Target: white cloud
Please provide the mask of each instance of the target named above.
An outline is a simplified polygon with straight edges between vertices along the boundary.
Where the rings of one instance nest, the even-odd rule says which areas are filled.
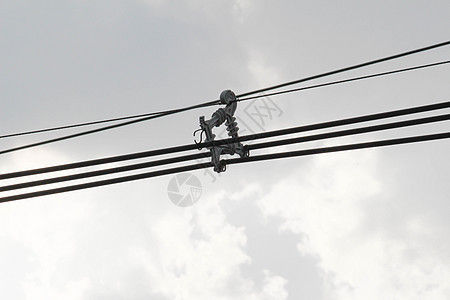
[[[393,239],[380,232],[366,232],[362,229],[366,214],[371,212],[364,210],[364,203],[368,201],[379,201],[383,194],[383,179],[377,177],[378,154],[374,151],[366,151],[317,156],[310,167],[294,173],[273,187],[270,193],[259,201],[262,212],[267,216],[279,216],[282,220],[281,229],[291,231],[297,234],[303,234],[307,236],[298,246],[299,252],[304,255],[313,255],[319,259],[319,264],[329,285],[327,293],[331,299],[379,299],[387,297],[391,299],[447,299],[449,295],[449,284],[444,280],[450,276],[450,266],[423,245],[424,240],[419,239],[425,228],[432,230],[423,220],[411,220],[405,215],[405,220],[409,225],[405,238],[399,237]],[[417,244],[413,245],[409,242],[411,235],[417,238]]]
[[[269,272],[270,271],[265,270],[264,273],[265,278],[264,279],[264,284],[263,292],[260,299],[277,299],[281,300],[283,299],[287,299],[288,295],[287,291],[285,290],[285,286],[287,282],[287,280],[279,276],[274,275]]]
[[[257,86],[268,86],[281,82],[280,77],[277,70],[270,65],[266,56],[254,48],[248,50],[249,56],[248,66],[250,73],[254,78],[254,80],[257,84]]]
[[[252,281],[243,277],[240,270],[242,265],[248,264],[252,261],[245,252],[246,238],[243,228],[237,228],[231,225],[226,221],[224,212],[219,205],[219,198],[202,199],[202,205],[195,206],[193,210],[174,211],[164,216],[152,228],[155,238],[154,242],[156,251],[151,254],[145,249],[135,248],[131,250],[132,256],[136,258],[136,263],[145,261],[146,270],[150,275],[150,281],[154,291],[171,299],[284,299],[287,293],[284,287],[286,281],[281,277],[266,273],[262,291],[257,290]]]

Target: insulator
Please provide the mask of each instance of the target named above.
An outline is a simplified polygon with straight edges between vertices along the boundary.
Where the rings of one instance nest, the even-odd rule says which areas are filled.
[[[238,134],[239,129],[237,126],[236,118],[234,117],[232,117],[228,119],[226,123],[228,134],[229,136],[233,137],[237,137],[237,132]]]
[[[224,109],[222,108],[220,108],[214,112],[212,116],[212,118],[217,118],[218,120],[217,124],[214,126],[218,127],[225,121],[226,117],[226,113]]]

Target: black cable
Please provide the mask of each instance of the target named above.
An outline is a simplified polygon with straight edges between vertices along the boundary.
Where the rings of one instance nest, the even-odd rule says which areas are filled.
[[[166,111],[156,115],[152,115],[142,118],[117,124],[99,128],[74,134],[69,135],[47,140],[40,142],[25,145],[0,151],[0,155],[16,151],[34,147],[51,143],[69,139],[90,134],[99,132],[128,125],[153,119],[165,116],[190,110],[197,108],[201,108],[205,107],[219,104],[221,102],[218,100],[205,103],[178,109]]]
[[[329,147],[278,153],[261,155],[249,157],[221,160],[225,165],[284,158],[311,155],[325,153],[362,149],[412,143],[427,141],[450,138],[450,132],[444,133],[410,137],[397,139],[385,140],[370,142]],[[21,194],[4,197],[0,198],[0,203],[30,198],[61,193],[72,191],[79,190],[138,180],[148,178],[177,173],[212,167],[214,165],[211,162],[207,163],[203,163],[150,172],[139,174],[104,180],[74,185],[51,189]]]
[[[80,179],[84,179],[97,176],[108,175],[127,171],[131,171],[146,168],[176,163],[198,159],[206,158],[211,156],[210,151],[201,153],[189,155],[178,157],[170,158],[147,162],[117,167],[106,169],[87,172],[45,179],[25,182],[21,183],[4,186],[0,186],[0,192],[32,187],[37,186],[68,181]]]
[[[291,144],[314,141],[359,134],[398,128],[450,120],[450,114],[423,118],[384,124],[346,130],[326,133],[301,137],[255,144],[246,146],[246,149],[252,150]],[[88,172],[80,173],[76,174],[39,180],[4,186],[0,187],[0,192],[25,188],[80,179],[84,179],[97,176],[114,174],[116,173],[163,165],[210,157],[211,152],[202,153],[142,163]]]
[[[154,177],[171,174],[184,172],[211,167],[214,165],[211,162],[206,163],[191,165],[156,171],[145,173],[110,179],[86,183],[63,187],[40,191],[4,197],[0,198],[0,203],[5,202],[48,195],[62,193],[72,191],[85,189],[102,186],[132,181]]]
[[[336,70],[316,75],[293,81],[277,85],[270,87],[249,92],[238,95],[236,96],[239,98],[265,92],[271,90],[316,79],[340,73],[375,64],[414,54],[425,51],[448,45],[450,41],[441,43],[410,51],[375,60],[360,64]],[[0,155],[16,151],[38,146],[73,138],[99,132],[111,129],[136,123],[184,111],[196,108],[219,104],[220,100],[215,100],[207,103],[196,105],[182,109],[177,109],[156,115],[152,115],[139,119],[105,127],[70,135],[35,143],[0,151]]]
[[[450,41],[444,42],[421,48],[390,56],[355,65],[335,70],[304,78],[297,80],[292,81],[261,89],[252,91],[237,95],[237,97],[244,97],[249,96],[255,94],[261,93],[280,88],[312,80],[317,79],[336,74],[372,65],[410,55],[415,54],[437,48],[445,46],[450,44]]]
[[[440,62],[427,64],[418,66],[395,70],[363,76],[325,83],[288,90],[261,95],[238,99],[238,101],[243,101],[272,96],[288,93],[306,90],[333,85],[366,79],[372,78],[415,70],[446,64],[450,63],[450,60]],[[32,134],[48,132],[66,129],[70,129],[74,128],[118,121],[145,117],[163,114],[169,111],[160,111],[162,112],[157,112],[141,114],[108,119],[75,124],[49,128],[36,130],[3,135],[0,136],[0,139],[5,138],[28,135]]]
[[[158,115],[163,113],[165,112],[153,112],[155,113],[150,113],[121,117],[108,119],[88,122],[68,125],[61,126],[36,130],[22,132],[10,134],[2,135],[1,134],[0,139],[5,138],[34,134],[54,131],[74,128],[86,126],[97,125],[99,124],[112,122],[130,119],[140,118],[149,116]]]
[[[360,134],[372,132],[399,128],[418,125],[426,124],[450,120],[450,114],[442,115],[422,118],[377,125],[351,129],[325,133],[288,139],[265,142],[263,143],[253,144],[245,146],[247,150],[253,150],[279,146],[299,143],[322,140],[332,138],[341,137]]]
[[[277,92],[260,95],[243,98],[239,98],[238,101],[245,101],[260,98],[267,97],[284,94],[288,93],[302,91],[322,87],[335,85],[355,81],[372,78],[399,73],[430,67],[446,64],[450,64],[450,60],[418,66],[395,70],[363,76],[357,77],[341,80],[329,82],[321,84],[314,85],[293,89]]]
[[[361,143],[327,147],[294,151],[277,153],[246,157],[222,160],[221,162],[226,165],[267,160],[303,156],[343,151],[371,148],[403,144],[444,139],[450,138],[450,132],[446,132],[444,133],[434,134],[401,138]]]
[[[284,129],[242,136],[236,139],[224,139],[208,143],[192,144],[128,154],[66,164],[29,170],[0,174],[0,179],[7,179],[52,172],[72,169],[93,166],[103,164],[123,161],[148,157],[185,151],[233,143],[278,136],[315,130],[341,126],[376,120],[413,114],[448,108],[450,107],[450,101],[392,111],[362,116],[349,118],[333,121],[319,123]]]

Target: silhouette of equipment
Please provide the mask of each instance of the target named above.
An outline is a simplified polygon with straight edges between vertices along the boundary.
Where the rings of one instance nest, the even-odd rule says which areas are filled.
[[[196,144],[202,143],[203,135],[204,133],[206,137],[204,142],[208,143],[214,141],[215,135],[212,131],[214,127],[220,127],[225,121],[226,128],[229,136],[233,139],[237,139],[239,130],[234,114],[237,108],[237,102],[236,95],[230,90],[226,90],[221,93],[220,98],[221,104],[226,104],[225,108],[220,108],[214,112],[209,120],[205,120],[204,116],[199,117],[200,128],[194,132],[194,136],[197,131],[201,131],[199,142],[195,141]],[[232,155],[237,154],[241,157],[249,157],[249,152],[241,142],[231,142],[231,143],[219,146],[206,147],[211,151],[212,162],[214,166],[214,171],[218,173],[224,172],[226,169],[226,165],[220,162],[220,155],[227,154]]]

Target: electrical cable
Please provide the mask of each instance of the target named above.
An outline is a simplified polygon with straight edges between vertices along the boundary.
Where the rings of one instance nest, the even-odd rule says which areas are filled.
[[[319,148],[310,149],[268,154],[239,158],[226,159],[221,161],[224,165],[260,161],[284,158],[303,156],[335,152],[354,150],[372,148],[404,144],[428,141],[450,138],[450,132],[443,133],[433,134],[392,139],[352,144]]]
[[[141,163],[124,166],[117,167],[106,169],[87,172],[45,179],[25,182],[6,186],[0,186],[0,192],[32,187],[37,186],[68,181],[80,179],[84,179],[97,176],[108,175],[123,172],[136,170],[146,168],[176,163],[204,158],[211,157],[211,152],[204,152],[202,153],[182,156]]]
[[[412,67],[394,70],[368,75],[330,82],[314,85],[293,89],[277,92],[247,97],[243,98],[239,98],[238,101],[244,101],[273,96],[289,93],[301,91],[308,90],[316,88],[329,86],[361,80],[389,75],[415,70],[436,66],[440,65],[449,64],[450,60],[440,62],[428,64]]]
[[[323,140],[331,138],[347,136],[378,131],[386,130],[431,123],[450,120],[450,114],[423,118],[384,124],[365,127],[326,133],[282,140],[273,141],[245,146],[247,150],[252,150],[304,142]],[[94,171],[87,172],[64,176],[32,181],[4,186],[0,186],[0,192],[32,187],[48,184],[57,183],[79,179],[84,179],[97,176],[114,174],[116,173],[163,165],[210,157],[211,157],[211,152],[202,153],[154,161],[118,167]]]
[[[390,56],[355,65],[348,67],[312,76],[289,82],[261,89],[237,95],[237,98],[241,98],[247,96],[272,90],[320,78],[356,69],[375,64],[418,53],[445,46],[450,44],[450,41],[444,42],[421,48]],[[95,129],[52,139],[8,149],[0,151],[0,155],[26,149],[51,143],[65,140],[86,135],[95,133],[136,123],[189,110],[219,104],[220,100],[215,100],[209,102],[179,109],[163,112],[159,114],[147,116],[139,119]],[[46,130],[50,132],[50,129]]]
[[[236,164],[259,161],[318,154],[353,150],[380,147],[428,141],[450,138],[450,132],[410,137],[353,144],[329,147],[317,148],[302,150],[269,154],[248,157],[220,160],[225,165]],[[212,167],[212,162],[204,163],[173,168],[132,175],[116,178],[103,180],[80,184],[45,190],[3,197],[0,198],[0,203],[30,198],[61,193],[72,191],[79,190],[132,181],[166,175],[183,172]]]
[[[224,139],[206,143],[192,144],[153,150],[129,154],[109,157],[54,166],[14,172],[2,174],[0,174],[0,180],[40,174],[51,172],[73,169],[129,160],[179,152],[233,143],[278,136],[304,132],[341,126],[396,117],[448,108],[450,107],[450,101],[396,110],[373,114],[325,122],[266,132],[247,135],[236,138]]]
[[[238,95],[236,96],[239,98],[261,93],[276,89],[308,81],[321,78],[340,73],[380,63],[407,56],[449,45],[450,41],[444,42],[421,48],[413,50],[390,56],[382,58],[359,64],[335,70],[296,80],[276,85],[269,87],[256,90]]]
[[[155,113],[150,113],[121,117],[108,119],[88,122],[68,125],[61,126],[42,129],[15,133],[3,135],[0,136],[0,139],[21,136],[48,132],[60,130],[69,129],[86,126],[97,125],[99,124],[112,122],[130,119],[146,117],[156,115],[162,114],[164,112],[153,112]]]
[[[306,90],[333,85],[355,81],[372,78],[415,70],[442,65],[450,63],[450,60],[438,62],[394,70],[359,77],[355,77],[347,79],[309,86],[288,90],[261,95],[238,99],[238,101],[243,101],[272,96],[288,93]],[[101,120],[74,124],[35,130],[9,134],[4,135],[0,135],[0,139],[27,135],[54,131],[94,125],[130,119],[140,118],[168,113],[168,111],[162,111],[160,112],[156,112],[141,114]],[[208,103],[218,102],[218,100],[213,101]]]
[[[281,140],[271,141],[262,143],[247,145],[246,148],[248,150],[253,150],[286,145],[315,141],[327,139],[332,138],[341,137],[360,134],[372,132],[419,125],[432,123],[450,120],[450,114],[442,115],[422,118],[377,125],[351,129],[306,136]]]
[[[0,155],[16,151],[30,148],[47,144],[86,135],[124,126],[136,123],[169,115],[186,111],[191,110],[197,108],[201,108],[219,104],[221,100],[216,100],[205,103],[178,109],[171,110],[163,112],[159,114],[152,115],[142,118],[117,124],[86,131],[73,134],[43,141],[35,143],[25,145],[0,151]]]

